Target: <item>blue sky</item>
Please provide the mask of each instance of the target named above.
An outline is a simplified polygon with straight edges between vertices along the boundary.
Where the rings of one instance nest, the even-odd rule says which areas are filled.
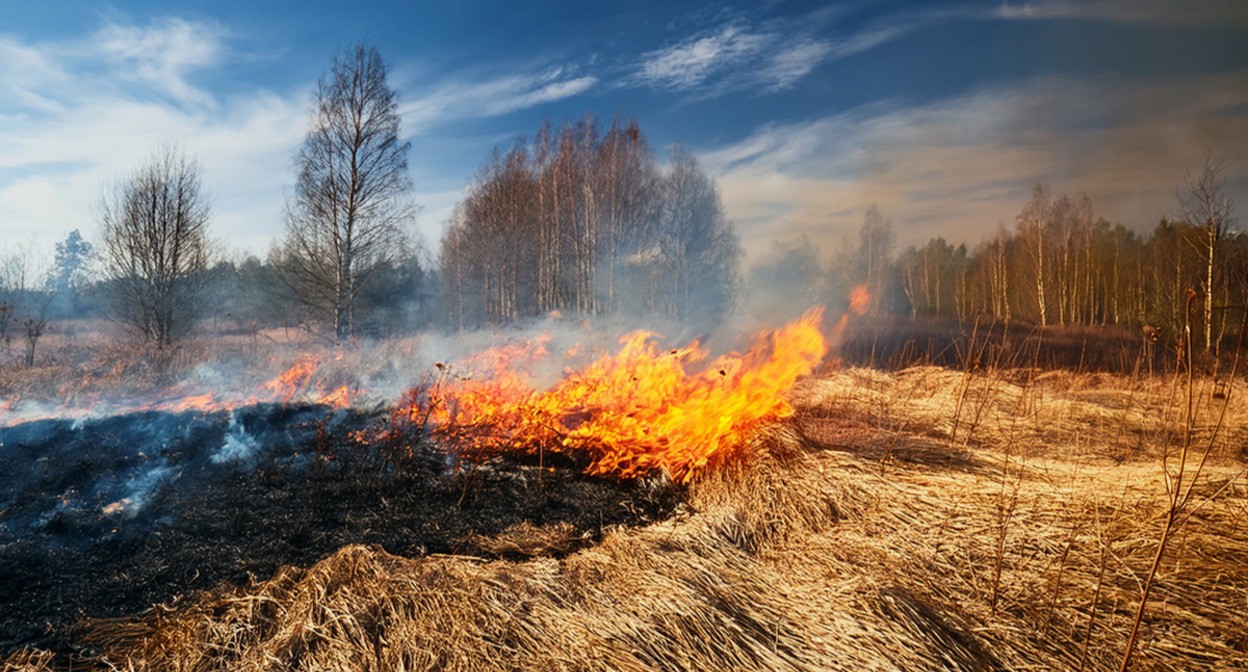
[[[933,235],[974,244],[1014,219],[1037,181],[1059,192],[1090,194],[1100,215],[1145,232],[1175,209],[1175,189],[1210,151],[1225,158],[1232,194],[1244,212],[1248,199],[1248,2],[1226,1],[853,2],[630,3],[540,2],[267,2],[226,0],[187,2],[0,2],[0,245],[46,254],[75,227],[96,236],[94,208],[105,188],[166,142],[177,142],[200,160],[213,205],[215,235],[230,249],[263,253],[281,230],[281,204],[294,179],[292,159],[306,127],[308,96],[336,50],[367,37],[390,63],[390,82],[400,93],[416,199],[424,208],[415,230],[434,248],[451,207],[492,148],[533,133],[543,118],[636,116],[661,156],[676,141],[691,149],[719,182],[727,213],[738,226],[751,257],[805,234],[828,254],[856,231],[866,208],[875,203],[894,221],[901,245],[920,244]]]

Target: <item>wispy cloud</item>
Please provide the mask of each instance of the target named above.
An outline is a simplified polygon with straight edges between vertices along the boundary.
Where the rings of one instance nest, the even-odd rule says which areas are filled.
[[[768,93],[789,89],[822,65],[872,50],[927,25],[965,16],[983,17],[984,11],[956,7],[951,9],[910,11],[876,17],[848,31],[826,25],[847,22],[846,12],[816,12],[805,21],[789,19],[768,21],[756,26],[738,18],[694,34],[667,46],[641,54],[631,74],[624,79],[624,84],[682,93],[694,98],[706,98],[744,90]]]
[[[1161,216],[1174,213],[1174,190],[1188,168],[1199,163],[1210,149],[1227,152],[1236,200],[1248,200],[1248,158],[1232,154],[1240,138],[1248,137],[1248,69],[1227,75],[1165,80],[1090,80],[1048,79],[978,91],[917,106],[878,104],[800,123],[764,126],[748,137],[701,154],[704,163],[717,176],[729,216],[736,220],[750,250],[767,250],[773,238],[794,238],[804,233],[829,250],[859,228],[865,208],[876,203],[897,223],[902,245],[920,243],[933,236],[972,243],[1001,221],[1010,226],[1033,184],[1044,181],[1065,194],[1086,191],[1095,200],[1099,214],[1138,230],[1152,227]],[[1071,106],[1071,100],[1097,102]]]
[[[188,76],[195,71],[216,65],[223,52],[222,42],[228,33],[219,24],[192,22],[177,17],[157,21],[146,26],[111,24],[99,31],[87,46],[88,56],[98,55],[111,62],[114,71],[124,77],[144,83],[182,103],[212,104],[212,97],[188,82]]]
[[[734,21],[695,35],[665,47],[641,54],[633,73],[624,79],[623,84],[682,93],[697,97],[711,97],[734,91],[753,90],[772,92],[789,88],[816,68],[837,50],[834,43],[799,31],[786,33],[772,27],[751,29]]]
[[[176,141],[201,162],[205,186],[212,199],[214,232],[223,240],[261,250],[279,229],[283,185],[291,182],[289,160],[303,132],[306,89],[282,95],[259,89],[230,96],[214,95],[192,83],[195,77],[222,67],[229,58],[228,31],[218,24],[167,18],[143,25],[112,23],[81,39],[56,42],[32,42],[0,34],[0,189],[0,220],[6,237],[46,251],[74,227],[90,236],[96,228],[92,212],[102,190],[148,156],[161,141]]]
[[[668,47],[643,54],[641,61],[641,69],[637,76],[637,82],[661,88],[684,89],[703,84],[710,77],[731,68],[736,67],[746,60],[758,55],[774,41],[774,36],[745,32],[733,25],[727,25],[710,34],[694,37]]]
[[[571,97],[587,92],[597,84],[598,77],[586,75],[578,76],[563,68],[555,68],[532,74],[514,74],[476,79],[469,75],[452,76],[431,85],[420,85],[424,92],[416,100],[403,104],[400,111],[403,117],[405,132],[416,133],[448,121],[499,116],[538,105]]]
[[[832,46],[829,42],[807,39],[781,49],[773,55],[769,62],[763,65],[759,72],[760,79],[769,85],[769,90],[781,90],[789,87],[808,74],[824,60],[832,51]]]
[[[1242,25],[1248,24],[1248,11],[1241,0],[1189,0],[1179,3],[1168,0],[1036,0],[1023,2],[1005,2],[998,9],[998,16],[1007,19],[1036,20],[1062,18],[1071,18],[1167,25],[1191,25],[1232,23]]]

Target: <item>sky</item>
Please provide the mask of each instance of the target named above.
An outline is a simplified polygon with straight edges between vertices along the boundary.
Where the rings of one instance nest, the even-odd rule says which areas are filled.
[[[444,0],[439,2],[204,0],[0,2],[0,253],[20,248],[46,257],[75,228],[96,239],[101,196],[162,146],[175,142],[198,160],[211,203],[213,235],[230,254],[263,254],[282,233],[282,207],[295,179],[294,156],[307,128],[309,97],[336,52],[364,39],[376,46],[389,65],[388,83],[398,92],[416,202],[423,208],[413,231],[434,250],[451,209],[492,149],[533,134],[544,118],[556,124],[594,113],[606,125],[617,115],[636,119],[661,158],[677,142],[692,151],[718,183],[727,216],[735,223],[751,261],[780,245],[808,239],[827,256],[853,238],[872,204],[893,221],[900,248],[938,236],[971,246],[1010,226],[1038,182],[1058,193],[1090,195],[1098,215],[1145,233],[1177,210],[1176,189],[1211,156],[1225,162],[1228,191],[1243,213],[1248,207],[1248,4],[1240,0],[1042,0],[1030,2],[748,2]]]

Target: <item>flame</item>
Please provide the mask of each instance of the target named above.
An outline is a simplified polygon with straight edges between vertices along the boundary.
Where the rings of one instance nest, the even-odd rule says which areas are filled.
[[[836,326],[832,327],[831,342],[840,343],[841,337],[845,335],[845,329],[850,326],[850,314],[859,315],[866,315],[866,311],[871,307],[871,292],[866,290],[866,285],[859,285],[850,290],[850,310],[841,315],[841,319],[836,321]]]
[[[288,404],[301,391],[305,389],[318,367],[318,362],[316,358],[311,356],[303,356],[285,371],[261,386],[261,390],[270,394],[272,399],[278,399],[284,404]]]
[[[206,412],[214,410],[220,406],[212,393],[204,393],[206,394],[184,397],[155,405],[154,409],[171,412],[180,412],[195,411]]]
[[[870,293],[865,284],[861,284],[853,288],[849,294],[850,312],[859,315],[865,314],[870,305],[871,297]]]
[[[337,409],[350,408],[354,392],[348,385],[343,385],[334,390],[317,398],[316,403],[326,405]]]
[[[660,350],[653,334],[639,331],[622,338],[617,353],[602,356],[543,392],[533,388],[525,371],[529,363],[546,354],[543,344],[498,349],[474,358],[473,365],[492,366],[474,375],[445,379],[422,399],[412,394],[408,418],[427,417],[437,432],[470,454],[490,454],[511,450],[553,450],[588,458],[587,473],[632,477],[665,470],[678,482],[687,482],[703,470],[742,453],[752,430],[764,423],[793,414],[785,394],[799,377],[811,373],[827,351],[819,325],[823,311],[813,310],[795,322],[776,331],[759,335],[745,354],[729,354],[703,365],[708,354],[697,342],[680,349]]]

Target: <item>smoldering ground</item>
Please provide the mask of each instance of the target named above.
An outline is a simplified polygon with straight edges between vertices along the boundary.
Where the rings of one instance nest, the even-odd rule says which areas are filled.
[[[32,644],[67,656],[92,653],[79,638],[78,625],[87,619],[133,616],[157,604],[174,604],[194,593],[266,578],[286,564],[307,566],[346,544],[366,543],[406,556],[446,553],[489,555],[509,552],[473,542],[521,525],[548,531],[548,543],[525,552],[563,554],[595,540],[613,526],[646,522],[669,514],[676,502],[670,489],[640,483],[582,477],[574,463],[547,460],[541,468],[522,459],[500,459],[480,464],[462,464],[450,453],[413,437],[400,456],[350,440],[350,432],[368,430],[385,421],[384,414],[308,405],[262,404],[207,413],[152,411],[77,420],[49,419],[0,427],[0,461],[17,466],[0,487],[0,650],[7,652]]]

